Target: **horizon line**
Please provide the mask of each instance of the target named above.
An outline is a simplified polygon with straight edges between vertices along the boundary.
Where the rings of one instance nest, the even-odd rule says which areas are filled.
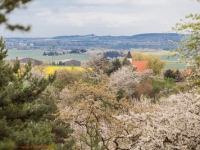
[[[155,34],[177,34],[178,36],[178,33],[171,32],[169,33],[156,32],[158,33],[154,32],[151,32],[153,33],[143,33],[131,35],[102,35],[88,34],[81,35],[80,33],[80,35],[76,34],[72,35],[59,35],[48,37],[41,37],[43,36],[39,37],[38,36],[36,37],[26,37],[18,36],[6,37],[2,36],[4,39],[9,38],[39,38],[44,39],[44,38],[48,39],[49,38],[62,37],[67,36],[65,37],[70,36],[95,36],[100,37],[107,36],[116,37],[125,36],[129,37],[138,35],[142,35]],[[180,33],[179,35],[181,35]]]

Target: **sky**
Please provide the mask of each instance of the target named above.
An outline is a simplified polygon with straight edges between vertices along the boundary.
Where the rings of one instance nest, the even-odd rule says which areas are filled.
[[[175,26],[175,23],[180,22],[180,19],[187,15],[191,13],[200,13],[200,4],[194,0],[193,1],[189,0],[33,0],[31,3],[27,4],[25,8],[15,10],[9,17],[9,21],[13,23],[19,23],[23,25],[31,25],[31,31],[27,32],[15,31],[13,32],[6,30],[4,26],[0,25],[0,35],[6,37],[51,37],[65,35],[83,35],[94,34],[100,36],[110,35],[114,36],[127,35],[129,36],[138,34],[149,33],[160,33],[171,32],[171,28]]]

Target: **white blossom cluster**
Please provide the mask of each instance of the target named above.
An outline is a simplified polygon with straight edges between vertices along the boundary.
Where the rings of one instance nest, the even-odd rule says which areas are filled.
[[[137,72],[135,68],[136,67],[130,66],[123,66],[123,67],[119,69],[113,73],[111,74],[110,79],[109,86],[113,92],[117,92],[119,89],[123,89],[125,90],[127,95],[132,95],[132,94],[134,91],[134,87],[139,84],[142,80],[153,75],[153,71],[151,70],[147,70],[143,72]]]
[[[173,95],[167,98],[161,100],[160,103],[155,105],[151,109],[149,108],[153,106],[147,106],[146,109],[139,113],[134,111],[128,116],[118,116],[117,118],[121,120],[131,121],[139,128],[135,130],[143,132],[139,138],[138,142],[129,149],[140,150],[173,150],[171,149],[184,150],[194,149],[196,150],[200,149],[200,95],[198,94],[187,93],[183,94],[183,93],[177,95]]]
[[[32,77],[31,75],[31,80],[37,79],[42,80],[40,79],[45,78],[45,73],[41,71],[37,70],[39,69],[33,68],[31,69],[31,73]]]

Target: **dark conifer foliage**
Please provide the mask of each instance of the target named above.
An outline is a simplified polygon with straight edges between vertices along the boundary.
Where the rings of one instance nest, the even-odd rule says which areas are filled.
[[[123,67],[124,66],[128,65],[132,65],[130,61],[128,60],[126,59],[128,58],[124,58],[122,62]]]
[[[116,59],[112,61],[112,65],[104,70],[104,71],[109,77],[111,74],[112,73],[119,69],[119,67],[120,69],[122,65],[119,59]]]
[[[183,77],[182,79],[181,74],[179,70],[178,69],[175,71],[174,71],[170,69],[169,69],[165,71],[164,76],[165,79],[170,78],[174,79],[176,82],[180,82],[183,81]]]
[[[54,121],[56,116],[52,114],[57,112],[56,102],[51,95],[51,93],[46,89],[49,84],[54,81],[52,76],[48,79],[43,78],[40,80],[36,78],[36,79],[30,81],[31,73],[31,63],[29,63],[22,68],[17,60],[13,65],[6,64],[4,59],[7,55],[7,50],[5,50],[5,42],[3,42],[3,38],[0,39],[0,150],[16,150],[20,149],[20,146],[38,146],[42,145],[46,146],[55,144],[58,148],[60,144],[65,144],[65,146],[69,148],[73,143],[73,139],[66,144],[63,139],[67,139],[72,131],[69,127],[69,125],[65,124],[60,121]],[[61,132],[65,129],[65,132]]]

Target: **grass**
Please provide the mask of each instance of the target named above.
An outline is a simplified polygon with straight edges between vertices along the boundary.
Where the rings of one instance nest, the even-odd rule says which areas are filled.
[[[81,61],[82,64],[89,60],[90,58],[90,56],[89,55],[77,54],[68,54],[57,56],[55,56],[55,60],[52,56],[43,56],[43,50],[9,50],[8,53],[8,57],[7,55],[6,60],[14,59],[17,57],[28,57],[43,61],[49,63],[53,62],[52,61],[53,58],[57,64],[60,60],[69,59],[74,59],[80,61]],[[159,56],[160,56],[161,60],[166,60],[167,62],[165,69],[178,69],[182,70],[186,68],[186,64],[184,63],[178,63],[177,59],[180,59],[180,56],[177,56],[168,58],[168,56],[172,55],[174,53],[170,53],[169,51],[158,51],[154,52],[143,52],[143,53],[156,55]],[[70,70],[71,67],[50,66],[49,66],[46,70],[48,70],[45,72],[52,73],[56,70],[61,70],[64,68]],[[81,70],[80,67],[75,67],[76,69]],[[51,68],[52,67],[54,68]]]
[[[151,52],[143,52],[145,53],[149,54],[147,53],[155,55],[161,55],[159,56],[164,55],[169,55],[176,54],[176,52],[172,52],[163,50],[159,51]]]
[[[8,50],[8,57],[7,55],[6,60],[15,59],[17,58],[15,57],[29,57],[35,59],[40,60],[47,63],[52,63],[52,59],[53,60],[57,63],[61,60],[68,59],[74,59],[79,61],[84,62],[90,59],[90,56],[89,55],[79,54],[68,54],[56,56],[55,57],[49,56],[43,56],[43,53],[46,51],[40,50]]]
[[[181,63],[174,61],[168,61],[166,66],[165,69],[175,69],[184,70],[186,67],[186,63]]]

